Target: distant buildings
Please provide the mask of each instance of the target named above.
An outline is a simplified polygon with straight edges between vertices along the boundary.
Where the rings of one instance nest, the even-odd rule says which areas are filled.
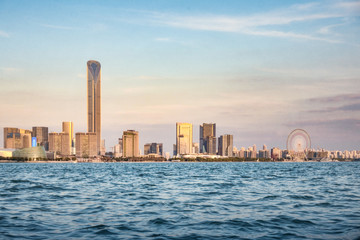
[[[216,124],[214,123],[203,123],[203,125],[200,125],[200,143],[199,145],[200,149],[200,153],[208,154],[212,154],[215,155],[216,153]]]
[[[154,154],[156,155],[163,156],[163,144],[161,143],[148,143],[144,145],[144,155]]]
[[[48,127],[40,127],[34,126],[36,127],[32,127],[32,137],[36,137],[37,141],[37,143],[39,146],[43,146],[46,151],[50,150],[49,149],[48,132]]]
[[[137,131],[133,130],[128,130],[123,132],[123,157],[137,157],[140,155],[139,144],[139,134]]]
[[[192,153],[193,133],[193,128],[192,124],[188,123],[176,123],[176,155],[190,154]]]
[[[4,130],[4,149],[9,148],[16,149],[27,148],[31,147],[31,137],[32,131],[30,130],[26,130],[17,128],[13,128],[5,127]]]
[[[100,153],[101,141],[101,66],[99,62],[93,60],[87,61],[87,107],[88,133],[96,133],[96,139],[97,137],[96,144],[97,144],[96,149],[98,155]]]
[[[84,157],[82,158],[94,157],[98,155],[97,146],[97,136],[95,132],[91,132],[87,133],[77,133],[75,134],[76,148],[76,157]]]
[[[233,135],[223,135],[219,137],[218,154],[222,156],[233,157]]]
[[[118,145],[117,143],[114,147],[114,157],[118,158],[123,156],[123,139],[121,138],[118,139]]]

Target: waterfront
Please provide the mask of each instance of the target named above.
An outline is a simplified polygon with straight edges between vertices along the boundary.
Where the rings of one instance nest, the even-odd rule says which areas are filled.
[[[37,164],[19,163],[0,164],[1,191],[0,196],[0,239],[8,239],[18,237],[25,239],[154,239],[319,239],[356,239],[360,237],[360,162],[298,163],[256,163],[61,163],[57,164],[41,163]]]

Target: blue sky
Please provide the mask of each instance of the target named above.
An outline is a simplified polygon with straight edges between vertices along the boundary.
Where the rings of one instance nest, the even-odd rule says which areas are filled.
[[[6,1],[0,0],[0,110],[0,127],[30,128],[34,126],[48,126],[50,131],[61,131],[61,121],[74,121],[76,132],[86,131],[86,62],[91,59],[100,61],[102,65],[102,129],[108,151],[127,128],[140,131],[140,144],[151,142],[163,142],[166,151],[171,151],[175,138],[175,122],[189,122],[194,124],[194,141],[198,141],[199,125],[205,122],[216,122],[218,134],[234,134],[234,144],[237,148],[265,144],[285,148],[287,135],[295,128],[303,128],[309,132],[314,147],[332,149],[359,149],[360,135],[360,1],[354,1]],[[3,139],[1,130],[0,146]]]

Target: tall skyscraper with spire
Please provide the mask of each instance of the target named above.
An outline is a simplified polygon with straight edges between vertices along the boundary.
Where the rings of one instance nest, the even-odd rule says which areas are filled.
[[[97,145],[97,152],[100,153],[101,135],[101,66],[99,62],[93,60],[87,61],[87,107],[88,111],[87,112],[88,132],[92,132],[96,133]]]

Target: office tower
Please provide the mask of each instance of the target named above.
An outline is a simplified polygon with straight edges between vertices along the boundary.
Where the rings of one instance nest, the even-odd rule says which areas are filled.
[[[97,139],[96,144],[97,142],[97,154],[101,153],[100,152],[101,142],[101,66],[99,62],[93,60],[87,61],[87,104],[88,112],[87,110],[88,117],[87,115],[88,123],[88,132],[95,132]]]
[[[163,154],[163,144],[161,143],[148,143],[144,145],[144,155],[153,154],[159,155],[162,156]]]
[[[210,123],[203,123],[203,125],[200,125],[200,153],[212,154],[216,154],[216,124]]]
[[[128,130],[123,132],[123,157],[138,157],[139,155],[139,134],[137,131],[133,130]]]
[[[61,141],[62,139],[60,133],[51,132],[53,133],[49,133],[49,151],[57,154],[61,154]]]
[[[75,134],[76,152],[76,157],[83,157],[85,158],[90,157],[94,157],[98,155],[97,146],[97,138],[96,133],[92,132],[87,132],[89,133],[77,133]]]
[[[70,134],[68,133],[63,132],[61,133],[51,132],[53,133],[49,133],[49,151],[52,152],[57,153],[55,154],[67,156],[71,155],[71,145],[69,142]]]
[[[12,128],[6,127],[4,129],[4,148],[15,148],[13,149],[27,148],[31,147],[31,136],[32,132],[33,131],[16,128]]]
[[[224,156],[232,157],[233,155],[233,135],[223,135],[219,137],[219,141],[218,152],[219,155]]]
[[[74,145],[74,126],[73,122],[69,121],[70,122],[62,122],[62,132],[67,133],[69,134],[69,138],[68,140],[71,154],[74,154],[74,149],[73,151]]]
[[[192,124],[188,123],[176,123],[176,154],[178,155],[191,154],[192,152],[193,132],[193,128]]]
[[[38,145],[43,146],[47,152],[49,150],[48,133],[48,127],[32,127],[32,137],[36,137],[36,138]]]

